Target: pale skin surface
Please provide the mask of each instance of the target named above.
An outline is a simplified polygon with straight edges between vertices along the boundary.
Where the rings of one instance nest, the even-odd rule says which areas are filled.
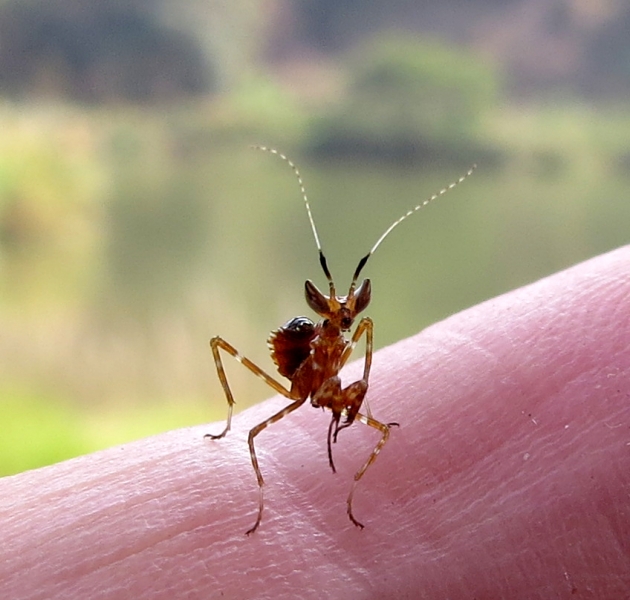
[[[476,599],[625,598],[630,595],[630,246],[598,258],[457,315],[375,355],[368,398],[375,417],[401,424],[357,488],[354,509],[366,529],[359,530],[347,520],[345,501],[353,475],[375,443],[379,434],[358,423],[341,433],[334,449],[338,474],[331,474],[326,455],[327,416],[306,405],[256,438],[259,458],[266,481],[266,504],[261,527],[249,538],[244,534],[256,517],[257,488],[246,445],[247,430],[287,402],[276,398],[236,417],[228,437],[219,441],[203,440],[204,433],[220,431],[221,423],[172,432],[0,481],[0,598],[385,598]]]

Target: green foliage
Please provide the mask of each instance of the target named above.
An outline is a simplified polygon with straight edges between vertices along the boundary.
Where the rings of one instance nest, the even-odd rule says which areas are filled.
[[[2,434],[0,438],[0,477],[52,464],[101,449],[171,429],[199,423],[206,419],[210,411],[198,401],[188,399],[175,402],[156,402],[145,404],[112,403],[88,408],[69,403],[47,391],[29,389],[24,386],[9,387],[5,385],[0,390],[2,416]],[[216,415],[216,419],[223,418],[223,411]]]
[[[473,134],[479,126],[481,118],[496,104],[497,79],[486,62],[475,57],[467,50],[461,50],[446,44],[396,36],[378,39],[367,47],[360,48],[351,68],[354,80],[351,91],[353,106],[360,113],[353,113],[356,120],[379,121],[384,130],[393,128],[396,133],[412,132],[436,139],[452,139],[460,136]]]
[[[484,120],[496,105],[498,84],[496,75],[487,64],[470,53],[441,43],[426,41],[401,35],[391,35],[377,38],[363,45],[354,52],[349,62],[350,83],[346,97],[321,120],[316,136],[316,144],[322,152],[337,150],[342,153],[388,155],[397,160],[416,156],[425,157],[437,151],[440,155],[457,154],[475,144]]]
[[[302,136],[307,120],[305,109],[286,90],[266,77],[256,76],[245,76],[227,93],[220,98],[215,105],[217,118],[215,118],[212,125],[215,135],[220,134],[233,142],[241,137],[244,146],[260,139],[273,135],[277,143],[289,144]]]
[[[18,388],[9,388],[5,386],[0,391],[2,415],[2,435],[0,435],[0,476],[3,476],[50,464],[88,452],[91,448],[79,425],[80,415],[48,392],[43,394]]]

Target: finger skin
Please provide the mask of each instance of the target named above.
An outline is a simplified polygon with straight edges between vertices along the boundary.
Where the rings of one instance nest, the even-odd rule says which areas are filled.
[[[305,406],[256,437],[258,456],[265,479],[265,510],[260,528],[248,538],[244,533],[256,520],[257,488],[245,441],[249,429],[287,403],[274,398],[235,417],[232,430],[222,441],[203,440],[203,433],[220,431],[222,424],[184,429],[0,480],[0,598],[380,598],[477,599],[624,598],[630,596],[630,248],[623,248],[458,314],[375,355],[368,397],[375,418],[401,424],[356,489],[354,512],[367,527],[359,531],[347,519],[345,501],[353,476],[378,440],[378,433],[358,423],[341,432],[334,447],[337,475],[330,473],[326,452],[327,414]],[[360,373],[361,363],[350,366],[347,382]]]

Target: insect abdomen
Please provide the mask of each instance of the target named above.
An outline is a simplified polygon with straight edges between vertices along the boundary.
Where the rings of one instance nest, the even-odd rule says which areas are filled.
[[[288,379],[292,380],[298,368],[310,354],[311,350],[310,344],[316,335],[314,322],[305,317],[295,317],[276,330],[272,332],[268,340],[268,346],[271,352],[271,356],[280,374]]]

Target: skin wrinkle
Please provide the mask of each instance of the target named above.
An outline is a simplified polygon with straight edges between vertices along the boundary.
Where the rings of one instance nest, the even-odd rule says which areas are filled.
[[[146,521],[141,515],[135,518],[131,515],[136,507],[145,510],[150,507],[150,502],[157,500],[160,494],[150,494],[151,489],[147,488],[143,497],[136,497],[136,502],[118,501],[102,509],[98,508],[99,499],[104,492],[116,494],[118,486],[107,486],[101,477],[96,479],[97,485],[84,501],[83,505],[95,505],[95,508],[89,508],[85,517],[73,520],[72,528],[79,544],[82,536],[91,536],[90,532],[84,532],[87,523],[93,531],[102,529],[104,533],[115,524],[117,519],[125,522],[125,528],[134,530],[134,522],[141,523]],[[145,527],[137,546],[127,546],[123,555],[107,554],[101,555],[97,560],[105,560],[111,563],[115,563],[129,556],[141,551],[143,547],[154,545],[155,541],[149,538]],[[57,576],[70,578],[77,573],[91,568],[89,562],[83,557],[76,564],[64,568],[60,563],[55,569]],[[54,545],[55,541],[54,530],[48,536],[48,542],[45,535],[38,549],[40,556],[34,562],[44,559],[51,560],[45,545]],[[73,516],[72,508],[73,497],[60,499],[61,515]],[[158,528],[159,538],[166,539],[172,536],[172,530],[162,531]],[[139,471],[139,480],[134,480],[135,487],[142,486],[142,471]],[[172,519],[161,517],[162,522],[167,522]],[[102,526],[98,526],[100,522],[104,522]],[[54,499],[46,498],[49,502]],[[110,477],[109,473],[104,479]],[[191,502],[189,497],[186,502]],[[178,525],[174,524],[171,528]]]
[[[528,445],[528,451],[531,457],[522,467],[527,469],[537,462],[539,464],[548,458],[544,454],[554,456],[557,452],[558,435],[566,437],[566,431],[561,430],[559,431],[549,431],[546,435],[542,436],[539,432],[532,432],[536,437],[538,448],[534,446]],[[487,470],[493,466],[493,455],[488,455],[485,460],[478,464],[479,468],[477,475],[477,479],[486,479],[489,477],[483,473],[483,469]],[[597,427],[597,424],[590,424],[585,428],[583,433],[588,434]],[[575,445],[581,444],[572,434],[567,440]],[[487,499],[481,496],[477,499],[476,503],[483,505],[487,503]],[[508,450],[512,442],[508,439],[506,442],[504,450]],[[522,452],[515,450],[513,454],[515,455],[517,461]],[[505,481],[499,483],[497,490],[506,485]],[[458,482],[459,489],[463,489],[465,483]],[[506,495],[503,500],[509,500],[511,495]],[[466,484],[475,487],[474,482]]]
[[[173,511],[181,518],[173,524],[172,519],[162,515],[158,518],[154,517],[151,524],[140,513],[130,518],[128,513],[137,507],[141,507],[144,511],[151,513],[151,506],[158,498],[138,498],[135,502],[122,507],[123,512],[119,512],[121,507],[115,507],[116,511],[110,516],[110,511],[104,511],[96,514],[96,518],[91,519],[90,528],[104,536],[110,528],[117,528],[117,521],[128,530],[134,530],[138,532],[138,536],[133,543],[119,549],[104,553],[97,557],[84,556],[77,563],[57,567],[56,573],[59,580],[60,590],[68,582],[87,572],[97,574],[99,570],[105,567],[109,569],[145,552],[149,548],[157,548],[162,541],[170,542],[180,533],[187,532],[188,520],[181,520],[182,513],[181,509]],[[79,545],[84,545],[81,540],[91,536],[91,531],[85,531],[85,520],[73,523]],[[47,556],[45,545],[41,549],[43,559]],[[152,511],[159,515],[159,511]],[[104,565],[98,566],[101,561]]]
[[[315,430],[308,432],[309,443],[307,447],[312,449],[313,458],[319,462],[320,454],[323,459],[317,469],[321,477],[317,480],[315,489],[311,489],[309,494],[299,493],[303,487],[295,475],[287,474],[282,466],[287,456],[262,450],[265,444],[275,436],[287,438],[289,443],[303,446],[305,440],[301,437],[297,440],[289,418],[264,432],[269,434],[269,440],[262,436],[257,437],[257,449],[263,474],[268,471],[274,474],[273,482],[266,477],[265,494],[266,500],[264,518],[270,528],[276,530],[287,529],[286,535],[296,535],[293,530],[291,512],[301,519],[309,521],[313,530],[325,535],[325,542],[319,542],[317,547],[309,548],[309,552],[314,555],[311,559],[314,563],[323,552],[329,561],[334,555],[334,570],[339,573],[350,572],[357,574],[361,571],[360,565],[347,554],[335,548],[333,534],[335,530],[326,534],[327,528],[322,524],[326,521],[321,517],[328,508],[311,501],[313,493],[331,494],[339,500],[338,507],[344,529],[346,525],[345,498],[348,489],[339,490],[341,481],[337,478],[335,489],[330,488],[336,481],[325,459],[325,446],[320,443],[321,431]],[[276,511],[276,505],[282,498],[291,503],[292,510],[287,511],[286,506]],[[329,419],[329,413],[316,412],[324,418],[317,419],[324,423]],[[261,576],[261,581],[266,581],[274,573],[266,573]],[[251,519],[255,519],[255,503],[251,503]],[[307,466],[303,470],[307,477],[312,468]],[[252,471],[252,489],[255,489],[255,477]],[[345,482],[349,488],[351,479]],[[306,406],[305,410],[310,409],[313,413],[311,406]],[[306,566],[306,560],[301,565]],[[330,573],[325,576],[330,579]],[[341,458],[340,465],[344,462]]]

